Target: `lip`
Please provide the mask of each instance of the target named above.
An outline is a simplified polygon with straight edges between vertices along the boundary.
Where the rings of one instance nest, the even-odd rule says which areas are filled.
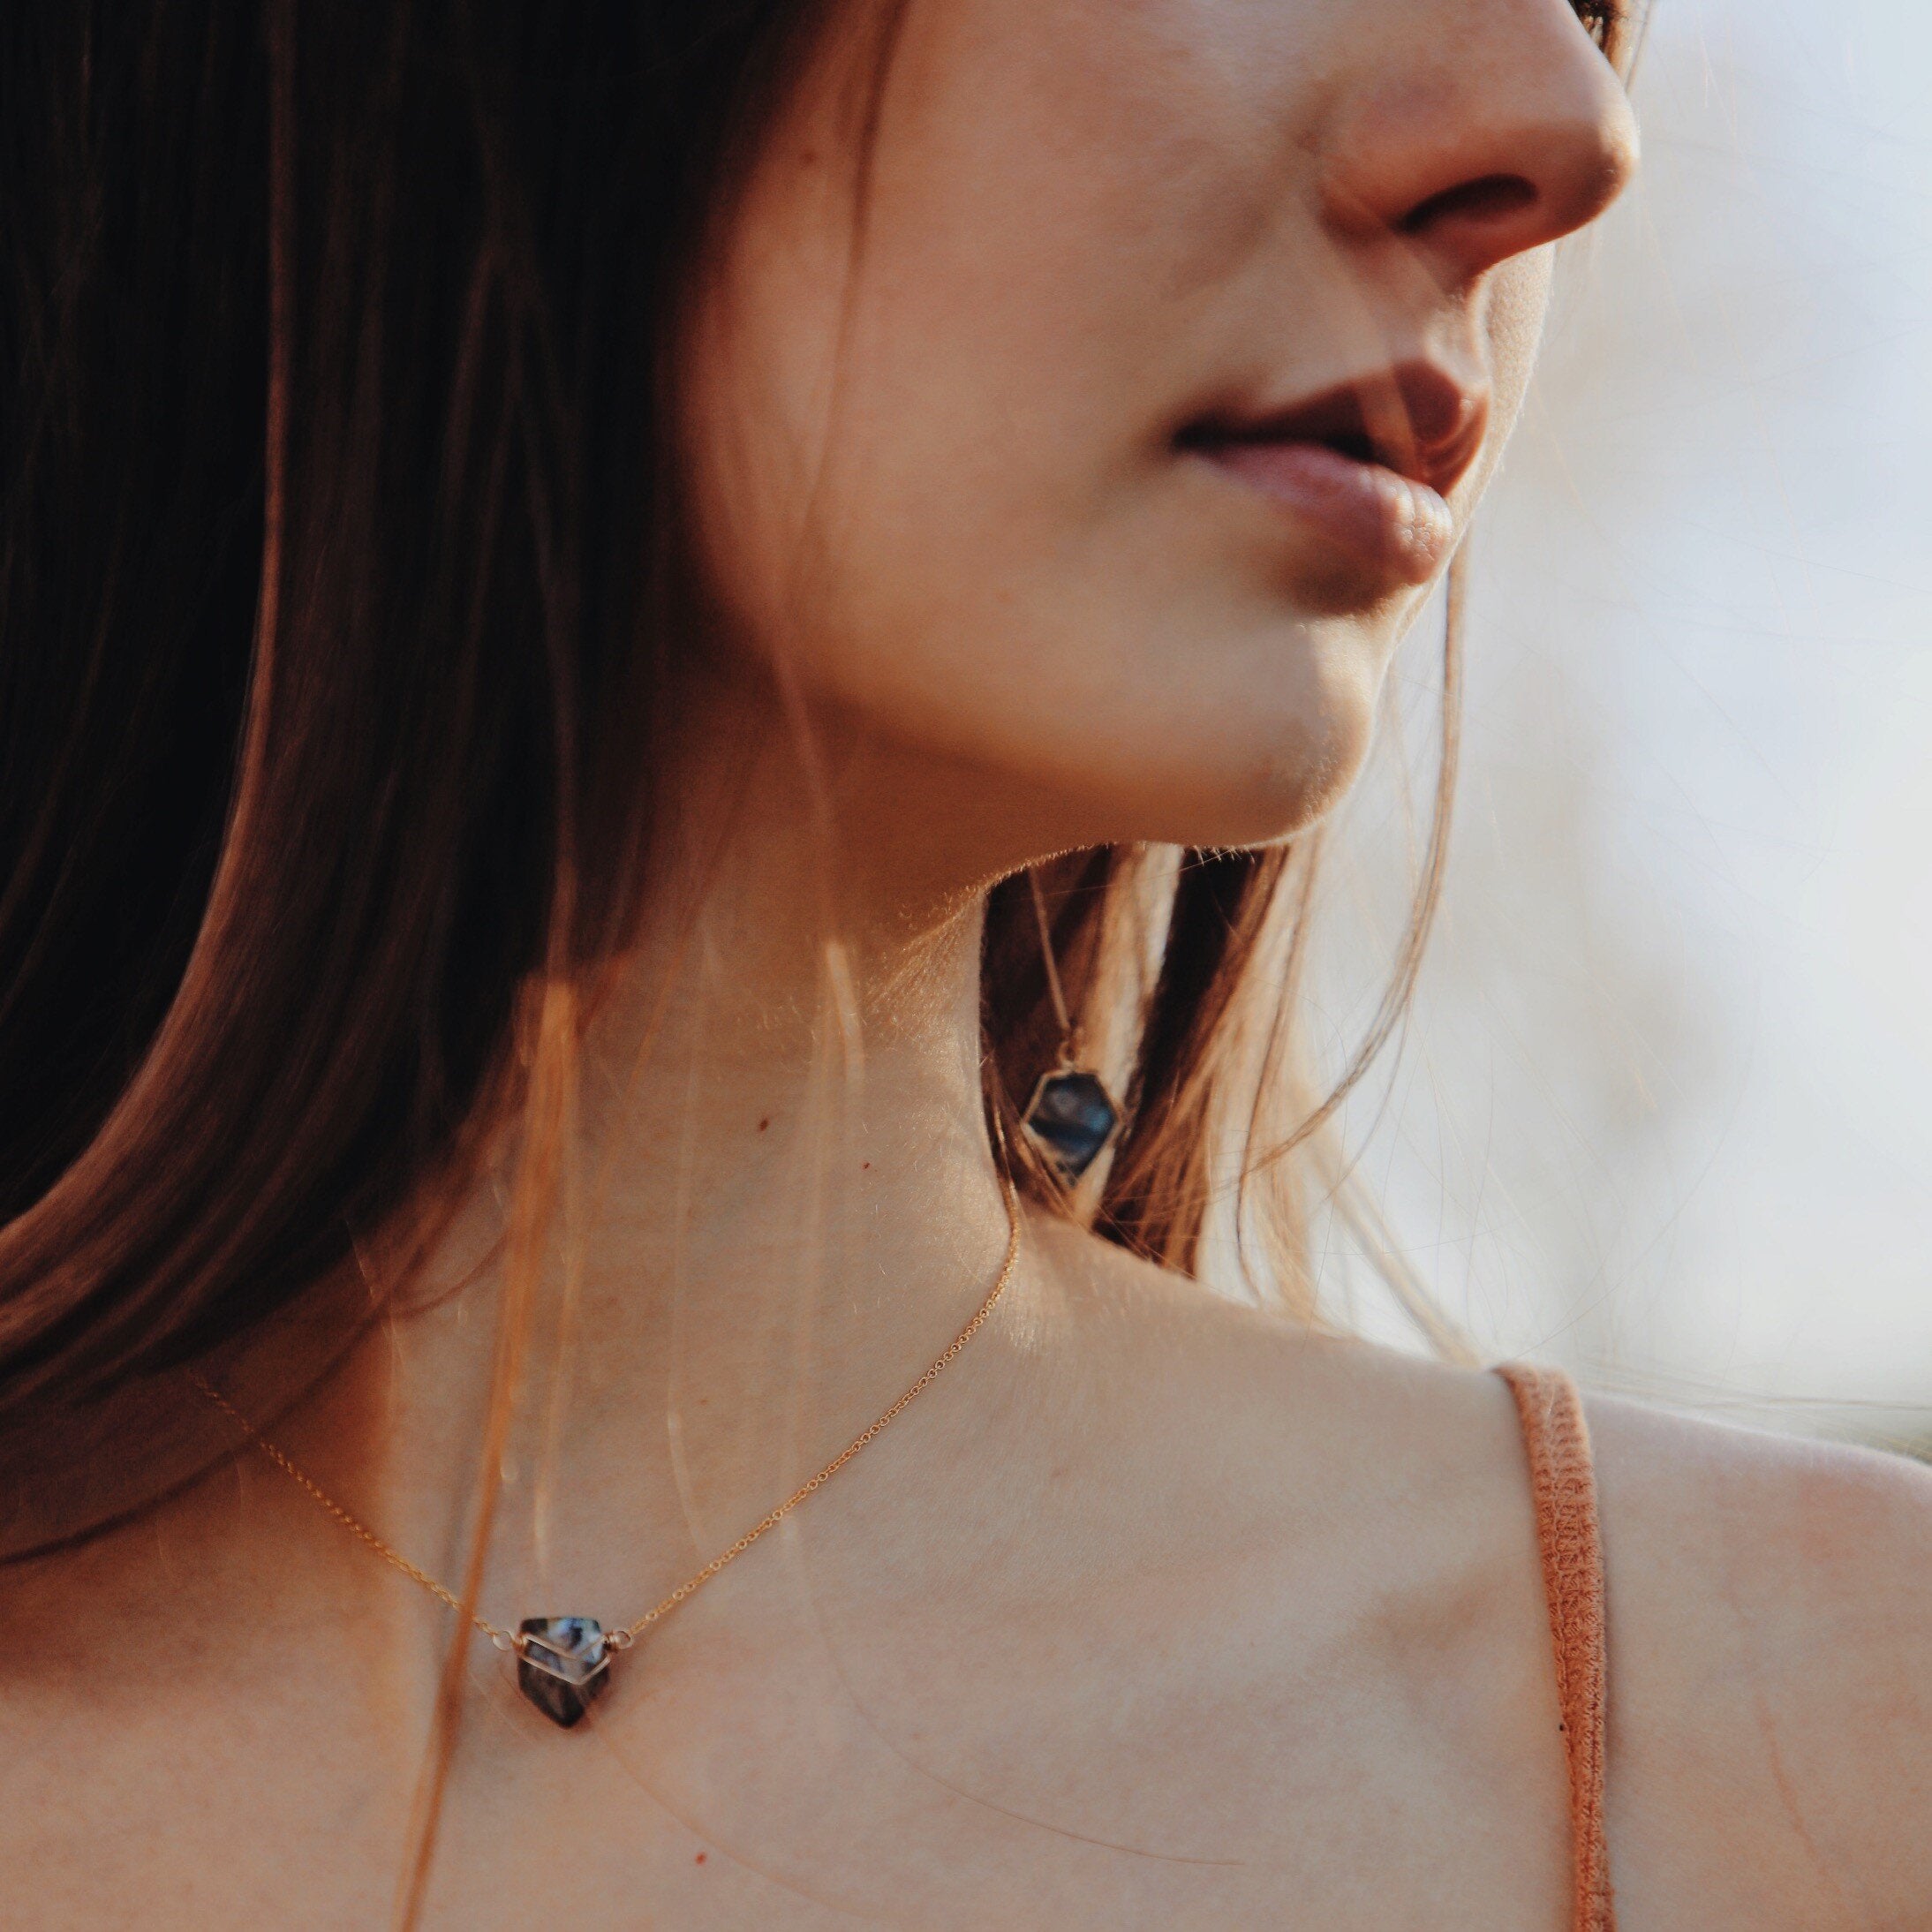
[[[1189,424],[1175,439],[1178,449],[1208,463],[1392,584],[1423,585],[1445,566],[1456,541],[1455,517],[1445,498],[1480,454],[1487,427],[1488,396],[1465,389],[1432,365],[1410,362],[1281,405],[1216,412]]]

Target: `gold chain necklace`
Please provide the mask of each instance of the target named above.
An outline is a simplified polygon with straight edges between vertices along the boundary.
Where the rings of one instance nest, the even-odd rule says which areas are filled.
[[[525,1619],[514,1633],[469,1610],[452,1591],[396,1551],[329,1495],[197,1370],[190,1373],[201,1392],[227,1415],[265,1457],[301,1487],[326,1513],[406,1577],[468,1620],[500,1650],[517,1656],[519,1689],[543,1712],[565,1729],[574,1725],[606,1687],[611,1660],[736,1559],[864,1449],[958,1357],[991,1315],[1011,1279],[1020,1251],[1022,1225],[1017,1198],[1009,1181],[1005,1187],[1010,1233],[1002,1264],[989,1293],[953,1341],[895,1401],[841,1452],[730,1545],[633,1622],[607,1630],[594,1619],[577,1615]]]

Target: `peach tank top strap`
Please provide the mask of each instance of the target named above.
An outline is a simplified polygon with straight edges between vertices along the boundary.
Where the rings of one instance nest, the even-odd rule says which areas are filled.
[[[1614,1932],[1615,1914],[1609,1875],[1604,1815],[1607,1688],[1604,1574],[1595,1480],[1587,1427],[1575,1385],[1559,1370],[1510,1363],[1497,1370],[1515,1397],[1528,1458],[1539,1543],[1552,1635],[1569,1783],[1575,1883],[1574,1932]]]

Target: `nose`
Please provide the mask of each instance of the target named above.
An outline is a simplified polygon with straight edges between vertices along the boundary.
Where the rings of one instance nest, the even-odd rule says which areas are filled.
[[[1594,220],[1613,202],[1635,171],[1637,129],[1623,85],[1565,0],[1479,0],[1443,11],[1454,16],[1453,48],[1441,34],[1415,34],[1402,54],[1363,65],[1361,87],[1343,90],[1322,148],[1320,185],[1324,217],[1338,232],[1358,239],[1395,238],[1424,260],[1446,288],[1465,287],[1505,260],[1558,238]]]

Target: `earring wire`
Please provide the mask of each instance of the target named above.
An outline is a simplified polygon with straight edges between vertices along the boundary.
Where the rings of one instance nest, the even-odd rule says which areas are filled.
[[[1027,875],[1038,924],[1049,992],[1066,1050],[1070,1050],[1073,1028],[1058,970],[1045,904],[1037,872],[1029,866]]]

